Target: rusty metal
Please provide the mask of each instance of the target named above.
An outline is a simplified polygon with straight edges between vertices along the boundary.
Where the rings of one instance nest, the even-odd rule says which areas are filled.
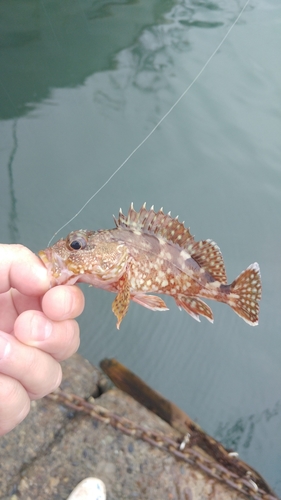
[[[267,492],[260,488],[251,477],[250,471],[243,476],[234,473],[220,463],[208,458],[205,453],[191,447],[189,441],[189,436],[183,436],[181,442],[176,441],[174,437],[168,436],[162,432],[146,428],[125,417],[119,415],[95,403],[91,403],[78,395],[66,393],[59,389],[47,396],[48,399],[64,405],[69,408],[78,412],[82,412],[103,423],[121,431],[125,434],[144,441],[157,448],[162,450],[191,465],[197,468],[212,478],[217,480],[243,495],[247,498],[253,500],[279,500],[277,496]],[[237,456],[228,455],[234,460],[237,460]]]

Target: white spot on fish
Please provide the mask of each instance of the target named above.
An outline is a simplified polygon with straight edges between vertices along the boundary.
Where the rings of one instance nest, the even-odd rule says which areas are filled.
[[[134,277],[132,277],[131,280],[131,286],[134,290],[136,287],[136,282]]]
[[[215,281],[215,282],[210,283],[211,287],[219,289],[217,288],[220,288],[221,284],[219,281]]]
[[[186,250],[182,250],[180,253],[180,256],[185,260],[190,259],[191,257],[191,256]]]

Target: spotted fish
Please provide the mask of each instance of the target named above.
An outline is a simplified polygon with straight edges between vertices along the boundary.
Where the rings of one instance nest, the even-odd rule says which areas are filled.
[[[251,325],[258,325],[259,302],[261,295],[261,280],[259,264],[253,263],[235,279],[231,284],[227,284],[224,262],[221,252],[216,243],[209,239],[196,242],[188,229],[177,218],[172,218],[170,213],[164,214],[162,209],[155,213],[154,207],[147,211],[145,203],[137,213],[132,204],[126,216],[120,211],[118,219],[114,217],[116,228],[96,231],[80,230],[71,232],[65,239],[61,239],[51,247],[39,252],[39,255],[48,269],[52,285],[71,284],[81,281],[117,294],[112,305],[112,309],[117,318],[117,329],[126,314],[131,300],[153,311],[163,311],[168,309],[163,299],[150,293],[157,293],[172,296],[177,305],[199,321],[199,316],[204,316],[213,323],[213,314],[209,306],[201,298],[210,299],[228,304],[235,312]]]

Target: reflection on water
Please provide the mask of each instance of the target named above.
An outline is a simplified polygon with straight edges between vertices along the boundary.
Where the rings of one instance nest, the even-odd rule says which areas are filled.
[[[13,167],[14,159],[18,148],[17,131],[17,120],[13,121],[12,131],[13,141],[13,145],[8,162],[8,167],[7,165],[8,170],[9,188],[10,202],[9,221],[8,226],[9,224],[10,239],[11,243],[15,243],[19,241],[19,233],[17,224],[18,220],[17,210],[16,206],[17,202],[15,194],[14,180]]]
[[[0,4],[0,63],[2,69],[0,83],[0,117],[6,119],[25,114],[36,108],[36,103],[48,98],[52,88],[73,87],[83,84],[86,78],[95,73],[110,69],[122,71],[122,77],[117,77],[123,87],[125,83],[137,85],[143,90],[152,91],[164,86],[167,78],[174,70],[173,51],[188,51],[190,29],[199,28],[208,29],[231,25],[241,9],[240,3],[234,0],[227,2],[207,2],[183,0],[178,2],[171,0],[154,0],[153,2],[129,0],[125,1],[90,2],[83,0],[74,1],[66,8],[64,4],[51,0],[40,2],[11,0]],[[134,72],[125,73],[129,66]],[[165,68],[169,73],[164,75]]]
[[[163,106],[167,97],[166,91],[171,88],[170,81],[178,70],[175,66],[175,54],[180,53],[188,54],[192,48],[190,39],[192,31],[186,29],[186,26],[205,29],[223,27],[230,27],[241,10],[241,6],[234,2],[228,2],[227,6],[212,2],[183,1],[172,5],[169,10],[163,14],[161,19],[154,25],[144,29],[134,44],[117,53],[114,58],[114,68],[106,72],[108,81],[106,81],[104,73],[102,75],[98,73],[92,76],[95,102],[100,103],[103,108],[107,106],[117,110],[128,107],[129,96],[127,90],[135,87],[143,93],[150,93],[154,101],[153,112],[158,111],[157,115],[160,119]],[[155,98],[159,99],[159,103],[155,104]],[[129,102],[129,106],[134,106],[134,102]],[[190,84],[190,80],[186,82],[186,87]],[[198,71],[202,68],[198,67]]]
[[[1,67],[0,90],[0,117],[5,119],[21,116],[36,108],[36,103],[48,98],[52,88],[76,87],[82,84],[89,75],[112,67],[114,55],[124,48],[132,44],[144,25],[152,25],[173,4],[172,0],[148,2],[144,0],[137,2],[131,0],[99,2],[83,0],[74,0],[69,4],[52,0],[37,2],[31,0],[15,1],[0,3],[0,63]]]
[[[226,448],[235,450],[243,448],[247,449],[250,447],[255,436],[256,428],[257,424],[264,424],[269,422],[276,417],[280,417],[281,401],[278,401],[272,409],[265,409],[258,415],[249,415],[248,417],[240,418],[234,423],[228,422],[220,422],[215,434],[216,438],[224,444]]]

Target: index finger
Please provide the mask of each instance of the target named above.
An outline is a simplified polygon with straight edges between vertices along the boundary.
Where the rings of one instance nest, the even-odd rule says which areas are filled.
[[[47,270],[43,264],[37,256],[27,248],[19,244],[12,244],[10,245],[4,244],[0,246],[0,273],[1,277],[0,286],[0,293],[8,291],[11,287],[26,295],[41,295],[47,291],[50,287],[49,280],[47,274]]]

